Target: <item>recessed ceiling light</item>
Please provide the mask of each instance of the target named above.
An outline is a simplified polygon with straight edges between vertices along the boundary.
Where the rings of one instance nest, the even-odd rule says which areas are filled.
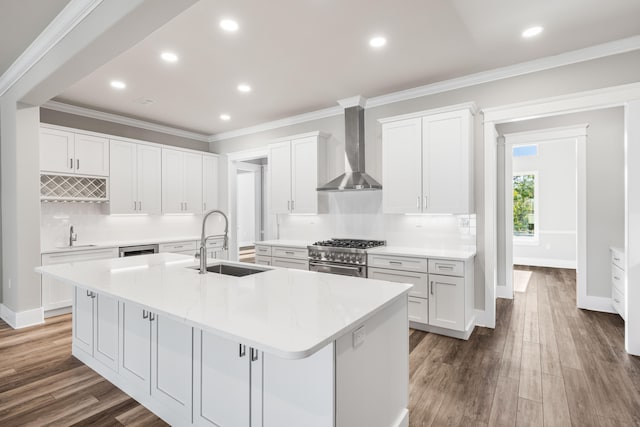
[[[177,62],[178,58],[179,57],[175,54],[171,52],[163,52],[161,55],[161,57],[164,61],[169,62]]]
[[[126,84],[124,82],[117,80],[112,80],[110,83],[111,87],[115,88],[116,89],[122,89],[126,88]]]
[[[382,47],[386,45],[387,41],[386,38],[378,36],[377,37],[373,37],[369,42],[370,46],[378,48],[378,47]]]
[[[530,38],[538,35],[543,31],[543,27],[539,26],[534,26],[524,30],[522,33],[522,37],[525,38]]]
[[[249,85],[245,84],[239,84],[237,88],[240,92],[247,93],[251,91],[251,87]]]
[[[234,32],[238,30],[239,26],[237,22],[233,20],[229,19],[225,19],[220,21],[220,27],[224,30],[230,32]]]
[[[220,117],[221,120],[226,121],[230,120],[231,117],[227,114],[221,114]]]

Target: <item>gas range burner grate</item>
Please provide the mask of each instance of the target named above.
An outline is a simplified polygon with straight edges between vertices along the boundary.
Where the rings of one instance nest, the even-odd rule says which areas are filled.
[[[340,248],[367,249],[379,246],[385,245],[385,241],[375,240],[346,239],[332,239],[324,241],[319,241],[314,243],[313,246],[333,247]]]

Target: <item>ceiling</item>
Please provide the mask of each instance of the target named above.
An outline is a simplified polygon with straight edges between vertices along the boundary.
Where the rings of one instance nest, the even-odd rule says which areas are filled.
[[[0,76],[5,73],[8,68],[35,39],[67,4],[71,0],[0,0],[0,55]]]
[[[640,0],[608,0],[604,8],[602,0],[405,0],[401,2],[389,0],[202,0],[131,49],[103,66],[56,97],[57,101],[123,115],[206,134],[215,134],[337,105],[336,100],[356,95],[371,97],[594,45],[640,34]],[[241,28],[233,35],[220,29],[219,20],[229,17],[237,20]],[[523,39],[520,35],[525,28],[536,24],[544,26],[544,33],[532,39]],[[370,37],[381,34],[387,38],[388,44],[379,50],[368,45]],[[159,58],[165,50],[179,55],[179,61],[170,65]],[[108,83],[114,79],[125,81],[127,88],[115,91]],[[251,84],[252,92],[245,94],[238,92],[237,85],[245,82]],[[232,117],[227,123],[218,117],[224,113]]]

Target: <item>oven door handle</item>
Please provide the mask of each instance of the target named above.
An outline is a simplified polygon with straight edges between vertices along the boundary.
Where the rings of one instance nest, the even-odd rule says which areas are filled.
[[[311,267],[312,266],[327,267],[343,269],[359,271],[363,266],[358,267],[354,266],[346,266],[335,264],[318,263],[314,262],[310,262]]]

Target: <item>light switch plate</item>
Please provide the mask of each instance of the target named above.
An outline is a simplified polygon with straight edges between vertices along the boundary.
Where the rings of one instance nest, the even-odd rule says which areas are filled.
[[[361,345],[364,341],[366,336],[366,332],[365,325],[362,325],[353,332],[353,347],[355,348]]]

